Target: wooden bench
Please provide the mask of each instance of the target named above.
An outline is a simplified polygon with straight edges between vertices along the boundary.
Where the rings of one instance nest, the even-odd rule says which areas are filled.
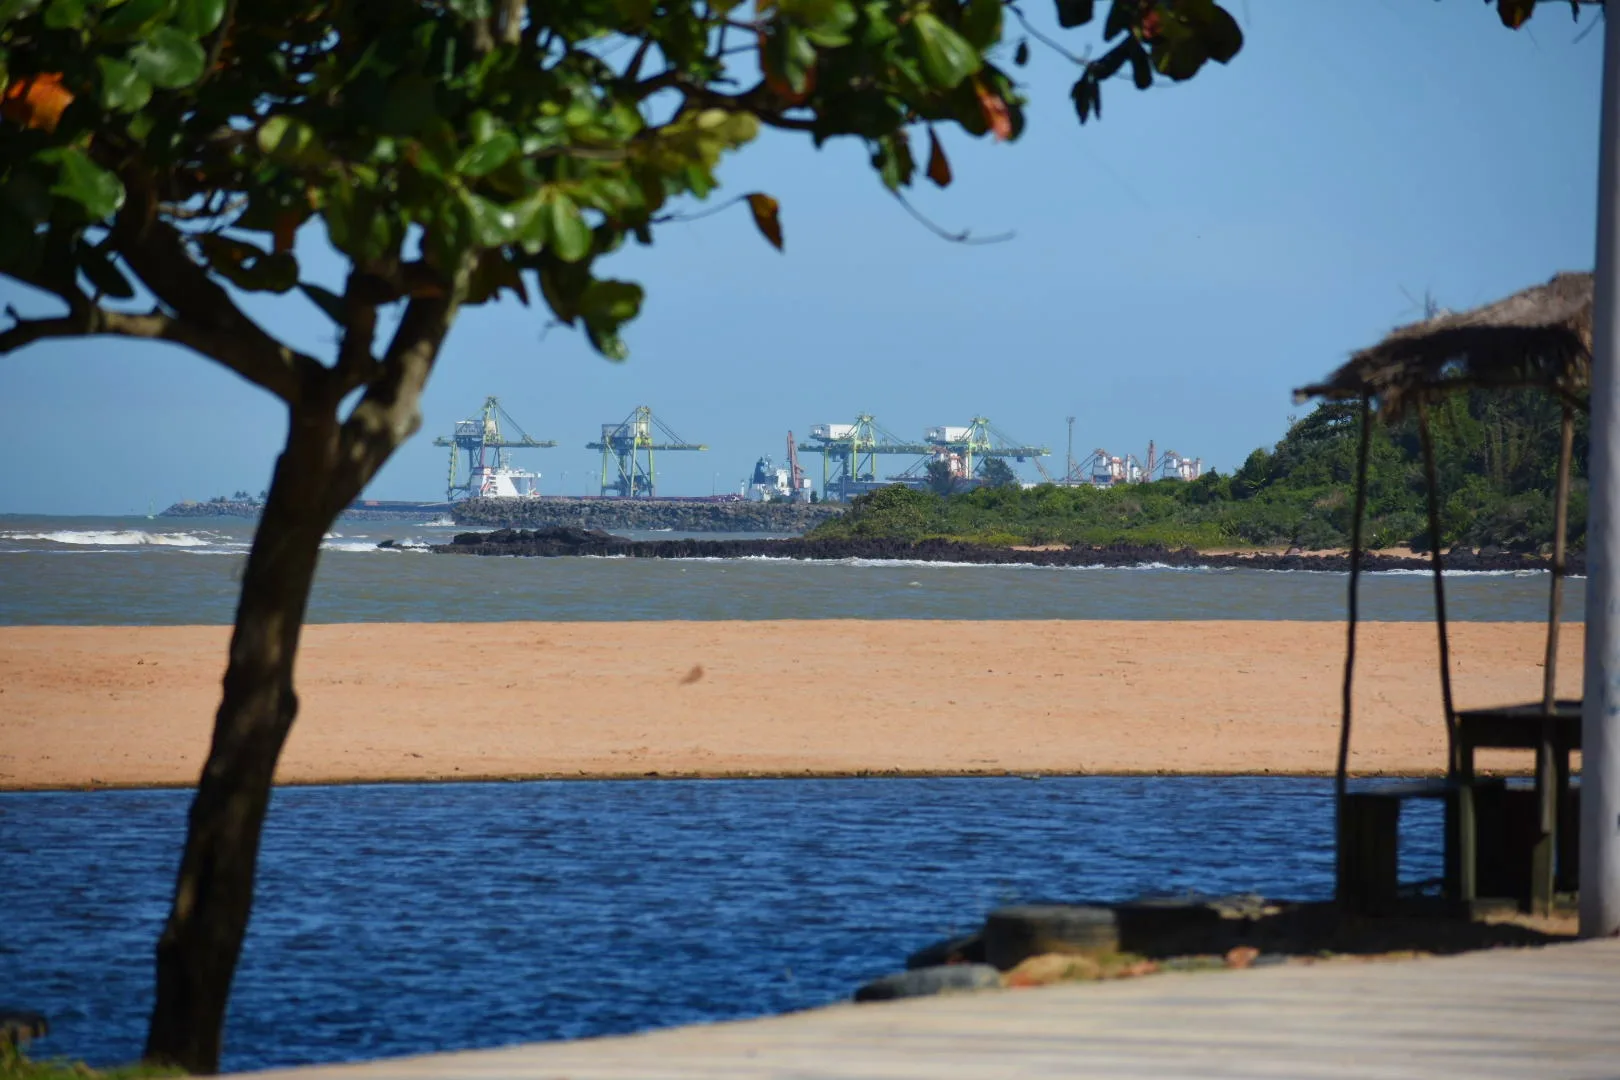
[[[1468,801],[1470,810],[1478,806],[1481,788],[1502,788],[1502,780],[1475,780],[1468,786],[1459,780],[1438,779],[1384,781],[1362,785],[1346,792],[1339,823],[1336,899],[1349,909],[1363,914],[1387,914],[1395,909],[1404,887],[1399,879],[1399,821],[1402,806],[1409,800],[1438,799],[1444,802],[1445,859],[1442,884],[1447,899],[1461,899],[1459,792],[1466,785],[1477,797]],[[1419,887],[1422,883],[1412,883],[1405,888]]]

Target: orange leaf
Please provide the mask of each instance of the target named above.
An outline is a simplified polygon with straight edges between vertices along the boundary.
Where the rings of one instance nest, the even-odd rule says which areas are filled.
[[[1012,123],[1010,111],[1005,100],[988,88],[979,79],[975,78],[974,86],[986,124],[997,140],[1004,141],[1012,136]]]
[[[783,235],[779,217],[779,201],[767,194],[755,192],[746,196],[756,227],[768,242],[779,251],[783,250]]]
[[[0,102],[0,115],[24,127],[53,131],[66,108],[74,99],[74,95],[61,85],[62,78],[59,73],[45,73],[20,79],[8,85]]]
[[[950,165],[933,129],[929,127],[930,153],[927,168],[927,177],[941,188],[948,187],[952,180],[952,173]]]

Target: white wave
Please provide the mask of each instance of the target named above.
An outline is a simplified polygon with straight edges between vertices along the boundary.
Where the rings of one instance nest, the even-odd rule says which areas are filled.
[[[397,548],[379,548],[377,542],[372,540],[346,540],[332,541],[328,540],[321,544],[321,550],[328,551],[362,552],[381,551],[386,552]]]
[[[155,546],[194,548],[216,546],[221,542],[219,538],[187,533],[155,533],[137,530],[61,530],[41,533],[26,533],[10,532],[0,533],[0,539],[18,541],[45,541],[64,545],[106,547]]]
[[[449,517],[441,517],[428,521],[417,523],[416,527],[425,527],[440,528],[457,527],[457,523]]]

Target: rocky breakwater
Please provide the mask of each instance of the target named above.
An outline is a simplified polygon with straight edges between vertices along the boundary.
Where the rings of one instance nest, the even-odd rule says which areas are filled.
[[[536,529],[503,529],[487,533],[468,532],[456,535],[449,544],[437,545],[432,550],[446,554],[539,556],[612,555],[639,558],[727,558],[760,557],[808,560],[870,559],[1017,565],[1134,567],[1141,566],[1237,568],[1277,570],[1348,571],[1350,559],[1344,554],[1274,553],[1205,554],[1190,548],[1175,550],[1147,545],[1076,546],[1033,550],[983,545],[948,540],[902,541],[856,538],[819,540],[810,538],[722,540],[684,539],[634,541],[599,530],[562,526]],[[1445,564],[1449,569],[1507,571],[1546,569],[1546,560],[1526,555],[1465,552],[1459,550],[1447,555]],[[1425,558],[1366,555],[1362,566],[1367,571],[1424,570],[1431,566]],[[1585,568],[1580,555],[1570,559],[1570,572],[1579,573]]]
[[[458,525],[526,529],[569,527],[580,529],[661,530],[692,532],[730,532],[801,533],[845,511],[840,505],[726,501],[547,497],[528,499],[473,498],[456,503],[450,513]]]

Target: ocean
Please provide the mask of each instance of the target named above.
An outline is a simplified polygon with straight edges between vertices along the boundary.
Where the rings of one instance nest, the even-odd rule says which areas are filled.
[[[599,1035],[789,1011],[846,1000],[861,982],[902,967],[907,954],[943,936],[975,928],[992,907],[1015,902],[1256,891],[1271,897],[1327,898],[1333,883],[1331,780],[1275,778],[1043,778],[561,782],[288,788],[277,791],[265,830],[254,915],[231,999],[224,1066],[232,1071]],[[0,998],[48,1015],[53,1031],[33,1052],[112,1064],[139,1056],[152,994],[152,955],[173,885],[188,798],[184,791],[115,791],[94,793],[0,793]],[[1439,874],[1438,811],[1420,805],[1406,812],[1405,875],[1414,880]]]
[[[873,561],[548,559],[435,556],[425,549],[464,530],[445,520],[339,523],[327,538],[310,606],[310,622],[427,621],[575,621],[866,618],[948,619],[1335,620],[1344,618],[1346,574],[1332,572],[1133,568],[1058,568]],[[0,624],[170,625],[230,623],[243,561],[254,523],[232,518],[56,517],[0,515]],[[1447,574],[1448,614],[1459,621],[1536,621],[1546,618],[1548,576],[1540,572]],[[1433,618],[1431,578],[1423,572],[1367,574],[1363,584],[1362,615],[1373,620],[1418,621]],[[1579,581],[1566,588],[1565,618],[1579,622],[1585,609]],[[638,539],[684,535],[631,532]],[[377,548],[387,538],[399,547]]]

